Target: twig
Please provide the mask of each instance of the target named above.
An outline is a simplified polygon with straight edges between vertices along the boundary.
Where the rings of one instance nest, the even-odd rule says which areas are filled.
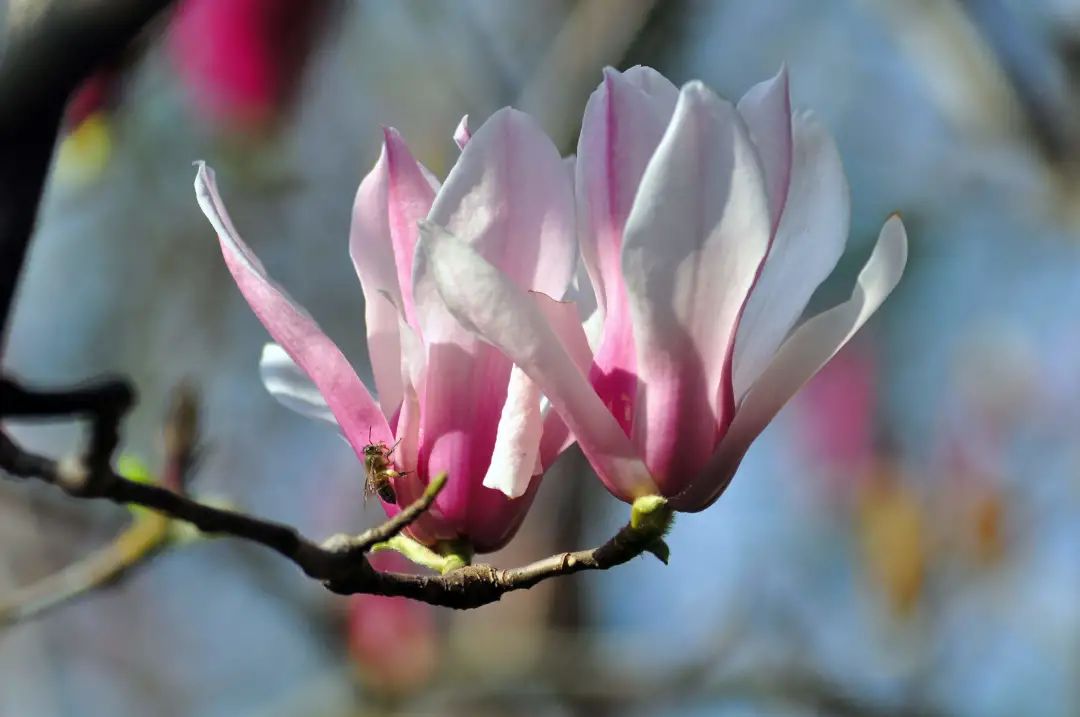
[[[169,547],[175,535],[172,520],[156,512],[137,513],[132,523],[105,547],[55,573],[11,593],[0,600],[0,627],[31,619],[98,589],[117,583]],[[185,385],[175,391],[164,427],[165,461],[161,482],[182,491],[194,461],[198,436],[197,406],[193,392]],[[123,382],[104,383],[67,393],[35,394],[6,381],[0,389],[0,396],[14,401],[1,404],[5,409],[20,405],[35,406],[38,398],[44,396],[44,403],[50,411],[75,413],[94,412],[104,400],[118,413],[133,399]],[[0,434],[0,444],[10,451],[11,441]]]
[[[162,552],[170,544],[171,520],[157,514],[150,514],[137,520],[104,548],[36,582],[7,594],[0,603],[0,628],[31,619],[93,591],[115,584]]]

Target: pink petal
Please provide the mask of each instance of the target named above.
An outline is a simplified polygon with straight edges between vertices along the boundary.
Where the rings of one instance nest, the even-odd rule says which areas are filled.
[[[504,272],[522,289],[539,291],[561,299],[569,284],[576,264],[575,215],[572,184],[566,165],[551,141],[529,116],[510,108],[504,108],[491,116],[472,137],[449,174],[427,218],[471,245],[481,256]]]
[[[787,198],[792,166],[792,121],[787,66],[781,68],[776,76],[753,87],[738,102],[737,109],[745,121],[761,162],[769,201],[773,229],[777,226]]]
[[[589,371],[592,355],[584,328],[580,320],[579,308],[572,303],[557,301],[543,294],[534,292],[530,296],[576,367],[584,376]],[[548,410],[544,419],[543,435],[540,447],[540,456],[542,467],[545,471],[565,449],[572,445],[575,439],[558,412]],[[550,409],[550,400],[546,404]]]
[[[615,495],[625,500],[657,491],[630,441],[592,390],[584,375],[532,300],[467,244],[429,222],[421,224],[421,238],[418,254],[431,269],[433,279],[448,308],[461,324],[497,346],[535,382],[565,420],[600,477]]]
[[[454,132],[453,138],[459,149],[463,149],[471,137],[471,132],[468,123],[469,116],[466,113],[462,118]]]
[[[278,343],[315,383],[357,455],[361,457],[370,433],[373,440],[391,441],[391,433],[383,414],[336,345],[324,334],[312,318],[269,279],[262,265],[238,235],[229,218],[216,188],[213,171],[204,163],[199,163],[195,186],[198,203],[218,234],[225,261],[240,290],[259,319]]]
[[[401,507],[408,505],[420,497],[427,484],[418,470],[418,458],[420,434],[420,396],[423,391],[423,348],[418,338],[409,326],[401,319],[399,327],[402,344],[402,363],[400,367],[403,390],[403,397],[395,428],[395,445],[393,457],[395,467],[403,475],[393,481],[397,500],[396,505],[383,503],[384,510],[390,518],[399,512]],[[456,528],[446,525],[437,510],[424,513],[407,531],[415,538],[430,545],[441,539],[453,539],[459,536]]]
[[[525,494],[532,476],[540,473],[539,454],[540,441],[543,425],[540,408],[541,394],[539,389],[520,368],[514,366],[510,374],[506,401],[502,410],[489,466],[482,483],[485,488],[501,491],[508,498],[518,498]]]
[[[687,490],[673,499],[672,503],[678,510],[694,512],[708,507],[726,488],[749,446],[792,396],[839,351],[877,309],[898,283],[907,260],[907,237],[899,215],[892,215],[882,228],[874,250],[860,274],[851,299],[810,319],[793,332],[746,395],[716,452],[705,469]]]
[[[428,477],[447,471],[450,480],[436,501],[448,521],[465,528],[470,509],[470,495],[488,470],[502,408],[505,402],[511,362],[492,347],[475,340],[470,343],[436,341],[427,345],[428,370],[421,412],[422,417],[419,470]]]
[[[638,66],[622,74],[607,67],[602,84],[591,96],[586,107],[578,148],[577,174],[575,183],[582,257],[596,292],[597,304],[604,312],[603,331],[589,380],[625,432],[630,433],[637,389],[635,348],[623,283],[621,260],[624,227],[644,172],[669,123],[678,98],[678,90],[665,78],[654,70]]]
[[[368,308],[374,305],[379,312],[376,331],[396,333],[397,313],[389,313],[375,297],[380,292],[388,294],[401,309],[412,326],[417,325],[412,294],[412,269],[417,237],[416,222],[425,217],[431,207],[435,193],[424,168],[416,161],[407,145],[395,129],[385,128],[383,150],[374,168],[361,183],[354,206],[352,230],[350,236],[350,253],[364,289]],[[396,372],[398,361],[391,361],[387,367],[375,368],[388,380],[391,371]]]
[[[402,303],[387,215],[388,195],[388,176],[385,146],[376,166],[362,181],[355,197],[350,234],[349,251],[363,290],[365,301],[365,323],[369,356],[379,400],[385,414],[390,415],[396,410],[402,395],[399,366],[400,362],[397,309]]]
[[[508,274],[519,287],[544,291],[559,296],[565,292],[575,264],[574,208],[570,174],[556,148],[531,118],[510,108],[497,111],[469,140],[433,204],[429,218],[452,229],[478,252]],[[421,468],[428,476],[445,469],[451,477],[438,502],[450,519],[466,525],[473,485],[478,489],[488,468],[505,399],[512,362],[495,349],[467,331],[448,313],[432,279],[431,268],[418,253],[413,274],[417,317],[427,352],[427,383],[423,400]]]
[[[576,177],[575,186],[582,256],[597,293],[598,304],[603,307],[622,301],[620,254],[623,229],[647,163],[658,145],[675,107],[678,91],[670,82],[650,68],[635,67],[623,74],[607,67],[602,82],[587,103],[577,149]]]
[[[634,422],[634,443],[644,447],[646,462],[667,496],[673,493],[709,459],[717,438],[717,425],[727,425],[733,410],[727,365],[735,334],[737,317],[769,244],[771,225],[760,167],[744,125],[734,108],[697,81],[683,87],[673,119],[645,173],[625,230],[622,256],[641,384]]]
[[[844,250],[849,230],[850,205],[849,190],[838,151],[826,129],[810,114],[799,114],[794,121],[794,159],[786,205],[766,262],[751,294],[739,325],[733,362],[734,397],[739,401],[767,365],[775,352],[802,314],[814,291],[831,273]]]
[[[470,499],[469,514],[463,532],[468,538],[478,553],[492,552],[504,546],[513,536],[519,528],[533,501],[538,488],[541,482],[538,476],[529,482],[526,492],[520,498],[510,499],[499,491],[488,489],[476,482]]]

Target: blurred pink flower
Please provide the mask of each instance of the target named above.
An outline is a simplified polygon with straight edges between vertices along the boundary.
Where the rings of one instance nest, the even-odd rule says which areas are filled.
[[[168,51],[184,87],[204,119],[235,129],[259,128],[271,122],[294,90],[322,17],[330,5],[324,2],[298,2],[294,0],[183,0],[178,6],[168,31]]]
[[[348,602],[348,641],[349,651],[361,681],[370,689],[385,697],[402,697],[422,687],[434,675],[438,662],[438,637],[431,606],[416,601],[379,595],[352,595]],[[369,558],[373,566],[380,571],[410,571],[416,567],[399,556],[388,553],[376,553]]]
[[[349,249],[365,295],[367,337],[378,401],[368,392],[338,348],[300,307],[272,282],[230,222],[216,188],[212,171],[202,164],[196,179],[197,200],[219,235],[226,262],[244,296],[280,347],[265,351],[262,372],[269,389],[287,403],[310,413],[330,413],[361,460],[368,441],[394,445],[395,468],[408,474],[393,481],[398,503],[404,505],[419,497],[429,479],[445,471],[450,479],[431,510],[412,526],[411,534],[426,543],[465,539],[480,553],[497,549],[512,537],[531,503],[539,477],[571,439],[559,415],[542,411],[540,390],[511,360],[453,319],[435,286],[432,266],[416,250],[419,221],[425,219],[453,231],[458,240],[518,291],[561,298],[576,267],[572,175],[553,144],[529,117],[510,108],[497,112],[470,137],[459,136],[465,147],[442,187],[414,158],[397,132],[387,128],[379,161],[360,185],[354,208]],[[555,322],[579,324],[575,306],[546,299],[541,306]],[[588,364],[588,348],[583,342],[575,349],[582,366]],[[462,275],[453,280],[468,284],[473,278]],[[383,504],[391,515],[398,505]]]
[[[749,445],[793,394],[837,352],[892,291],[906,262],[906,235],[899,217],[888,219],[850,300],[795,327],[813,291],[832,271],[845,246],[849,225],[848,188],[836,147],[813,115],[791,113],[786,70],[749,90],[736,107],[696,80],[678,89],[656,71],[636,66],[623,74],[609,69],[586,107],[577,155],[575,184],[581,252],[604,317],[603,334],[590,367],[584,368],[565,347],[583,342],[582,327],[574,321],[551,322],[551,301],[522,293],[521,287],[436,216],[422,226],[419,255],[433,269],[438,288],[454,316],[499,348],[532,379],[566,421],[601,479],[616,497],[629,501],[646,494],[663,494],[678,510],[697,511],[709,506],[727,486]]]
[[[877,358],[873,346],[856,342],[842,350],[805,386],[799,402],[798,425],[810,455],[825,468],[827,484],[833,497],[843,500],[850,499],[858,483],[865,478],[879,454],[879,424],[877,419],[879,382]]]

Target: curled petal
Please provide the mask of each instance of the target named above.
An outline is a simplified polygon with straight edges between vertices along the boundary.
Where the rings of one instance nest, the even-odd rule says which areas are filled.
[[[728,365],[739,313],[766,252],[772,230],[757,153],[735,108],[697,81],[683,88],[672,120],[644,175],[624,232],[622,259],[640,382],[632,432],[635,444],[644,447],[646,462],[667,496],[674,493],[709,459],[717,438],[717,425],[726,425],[733,412]]]
[[[437,287],[449,310],[460,323],[496,346],[532,379],[564,419],[602,480],[615,495],[625,499],[656,492],[656,487],[629,440],[591,388],[584,375],[533,301],[471,247],[430,222],[421,224],[420,252],[431,269]]]
[[[277,286],[271,282],[262,265],[238,235],[229,218],[216,188],[213,171],[203,163],[199,163],[195,186],[198,203],[217,232],[226,263],[238,287],[261,322],[292,359],[312,380],[324,398],[354,451],[361,457],[369,435],[375,440],[391,441],[391,434],[388,425],[378,406],[336,345],[324,334],[312,318]]]
[[[837,353],[877,309],[898,283],[907,260],[907,238],[900,216],[892,215],[883,226],[873,252],[859,275],[856,286],[849,300],[810,319],[793,332],[746,395],[718,449],[703,472],[687,490],[672,500],[673,506],[682,511],[699,511],[709,506],[725,489],[750,445],[790,398]]]
[[[336,421],[324,398],[315,385],[307,375],[289,356],[285,350],[275,343],[268,343],[264,345],[259,364],[260,377],[265,387],[272,397],[284,406],[306,417],[326,421],[336,425]]]
[[[801,114],[794,119],[794,161],[786,204],[767,259],[747,303],[739,325],[733,362],[734,395],[737,401],[743,397],[802,314],[814,291],[831,273],[843,252],[849,231],[850,204],[849,190],[838,151],[827,130],[810,114]]]

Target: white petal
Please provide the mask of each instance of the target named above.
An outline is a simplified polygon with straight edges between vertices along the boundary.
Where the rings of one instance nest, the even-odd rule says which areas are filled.
[[[644,174],[624,231],[622,261],[641,385],[634,420],[634,443],[646,447],[646,463],[660,481],[680,473],[687,480],[690,467],[704,465],[715,446],[717,424],[726,425],[731,409],[728,358],[734,339],[738,316],[766,252],[772,229],[761,169],[744,124],[734,107],[697,81],[683,87],[672,119]]]
[[[264,347],[260,358],[259,367],[260,376],[265,387],[272,397],[287,408],[307,417],[338,424],[324,399],[313,382],[291,358],[282,347],[274,343],[267,343]]]
[[[730,481],[749,446],[793,395],[838,352],[877,309],[898,283],[907,260],[907,238],[900,216],[894,215],[883,226],[873,252],[859,275],[856,286],[849,300],[810,319],[793,332],[746,395],[709,465],[688,490],[673,499],[672,503],[679,511],[696,511],[704,509],[721,494]]]
[[[736,401],[740,400],[759,375],[802,314],[814,291],[832,272],[844,250],[849,230],[850,205],[849,190],[838,151],[827,130],[810,114],[799,114],[794,121],[794,154],[791,181],[784,210],[765,265],[755,285],[741,319],[736,340],[733,370]]]
[[[500,491],[511,499],[518,498],[525,494],[532,476],[541,472],[538,462],[541,433],[543,423],[540,407],[540,390],[519,367],[514,366],[510,374],[507,397],[500,418],[490,464],[483,480],[483,486]]]
[[[783,66],[776,76],[752,87],[738,102],[737,109],[746,121],[752,139],[762,164],[774,228],[784,207],[788,190],[792,160],[792,121],[787,68]]]

